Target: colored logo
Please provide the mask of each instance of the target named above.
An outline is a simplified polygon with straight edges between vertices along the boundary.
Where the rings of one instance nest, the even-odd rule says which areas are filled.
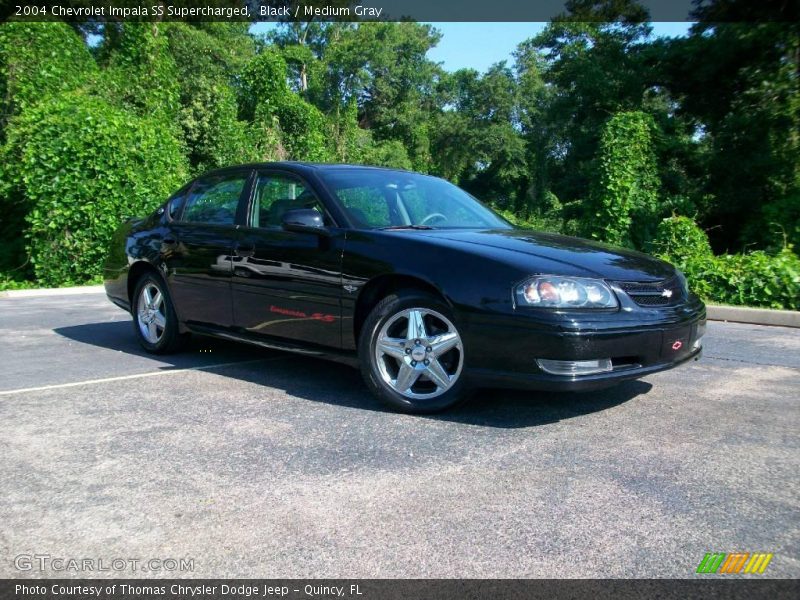
[[[279,307],[272,305],[270,308],[270,312],[297,318],[302,319],[308,319],[321,321],[325,323],[333,323],[337,318],[332,314],[314,313],[310,315],[302,311],[295,310]]]
[[[773,557],[773,553],[706,553],[696,570],[697,573],[712,574],[763,574]]]
[[[679,350],[682,346],[683,345],[681,341],[679,339],[672,344],[672,349],[676,351]]]

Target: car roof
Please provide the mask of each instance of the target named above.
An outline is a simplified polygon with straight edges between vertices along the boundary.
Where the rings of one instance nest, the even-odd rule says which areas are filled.
[[[387,167],[340,163],[320,163],[297,161],[280,161],[276,162],[249,163],[229,166],[212,170],[204,173],[195,178],[210,176],[217,174],[221,174],[242,169],[255,169],[262,168],[283,169],[296,172],[319,171],[358,170],[385,171],[407,173],[413,173],[410,171]]]

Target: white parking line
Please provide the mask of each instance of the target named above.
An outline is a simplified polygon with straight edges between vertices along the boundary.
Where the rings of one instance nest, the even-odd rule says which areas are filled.
[[[103,285],[96,285],[94,286],[84,286],[60,288],[39,288],[33,289],[11,290],[0,292],[0,298],[6,298],[10,299],[19,298],[28,298],[47,297],[73,295],[102,294],[105,291]]]
[[[73,387],[120,381],[141,378],[176,374],[194,371],[201,371],[231,366],[252,364],[252,363],[283,360],[288,357],[281,356],[275,357],[223,363],[194,367],[169,369],[161,371],[151,372],[74,382],[8,390],[4,390],[0,391],[0,396]]]

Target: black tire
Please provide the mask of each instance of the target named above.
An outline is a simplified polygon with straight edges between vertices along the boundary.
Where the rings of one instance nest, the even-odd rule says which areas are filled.
[[[179,325],[176,313],[166,285],[161,277],[155,273],[150,272],[142,275],[137,282],[131,302],[132,306],[133,326],[137,338],[140,344],[147,352],[155,354],[165,354],[177,352],[183,347],[189,338],[189,334],[182,334],[179,329]],[[143,300],[143,291],[146,287],[150,291],[155,288],[162,296],[161,310],[155,311],[163,317],[163,328],[156,323],[157,339],[149,339],[143,330],[148,328],[144,323],[140,309]],[[145,312],[150,311],[146,307]]]
[[[359,356],[362,375],[370,391],[386,405],[396,411],[414,414],[425,414],[439,412],[453,407],[467,399],[469,392],[464,371],[464,357],[463,342],[455,326],[452,312],[444,302],[431,294],[414,290],[402,290],[385,297],[373,309],[365,321],[359,337]],[[439,324],[443,323],[433,312],[445,318],[458,336],[459,346],[441,354],[441,361],[452,380],[448,387],[436,385],[427,375],[420,364],[423,374],[406,392],[414,393],[414,386],[427,386],[434,389],[435,397],[421,398],[411,398],[395,390],[392,386],[399,380],[396,376],[393,384],[388,368],[392,367],[392,360],[398,371],[402,366],[401,358],[386,356],[380,359],[376,352],[376,348],[381,331],[388,325],[402,327],[401,315],[414,309],[422,309],[423,321],[427,320],[432,330]],[[411,320],[406,319],[406,333]],[[417,363],[408,358],[407,365]],[[409,339],[407,344],[416,344]],[[378,363],[385,360],[383,367]],[[402,352],[410,352],[405,347]]]

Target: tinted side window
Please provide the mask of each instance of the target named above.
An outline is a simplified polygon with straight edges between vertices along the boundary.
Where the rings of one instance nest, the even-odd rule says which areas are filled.
[[[361,227],[367,227],[385,226],[391,222],[387,201],[379,188],[375,187],[355,187],[336,190],[336,195],[346,208],[356,226]]]
[[[247,174],[239,173],[240,174],[221,176],[200,181],[192,189],[186,204],[182,221],[215,224],[233,224],[234,222],[240,196],[247,179]]]
[[[280,227],[282,218],[286,211],[295,209],[310,208],[318,210],[323,216],[325,224],[329,224],[325,211],[315,195],[299,180],[287,175],[279,174],[261,174],[258,179],[251,214],[250,222],[251,226],[264,228],[273,227]]]

